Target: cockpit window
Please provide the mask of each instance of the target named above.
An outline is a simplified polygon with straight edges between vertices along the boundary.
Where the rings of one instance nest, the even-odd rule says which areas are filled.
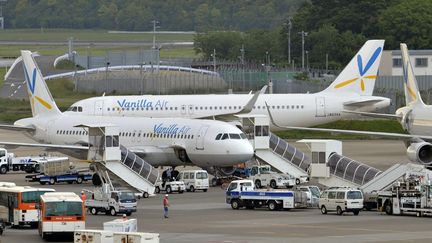
[[[78,107],[78,112],[82,112],[83,110],[81,106]]]
[[[220,140],[220,139],[222,135],[221,133],[217,135],[215,140]]]
[[[229,133],[230,139],[241,139],[241,138],[239,134],[235,134],[231,133],[230,135]]]
[[[83,108],[82,110],[82,107],[72,106],[68,108],[67,111],[76,112],[82,112]]]
[[[243,133],[241,133],[240,136],[242,139],[246,139],[247,138],[245,134]]]
[[[229,139],[228,134],[223,134],[222,138],[220,139],[223,140],[228,139],[228,137]]]

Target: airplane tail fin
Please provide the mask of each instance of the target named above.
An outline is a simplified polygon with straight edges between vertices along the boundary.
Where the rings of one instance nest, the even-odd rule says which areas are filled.
[[[374,88],[384,44],[385,40],[368,40],[357,53],[339,75],[329,87],[324,90],[324,92],[349,92],[367,96],[372,95]]]
[[[47,86],[39,68],[38,67],[33,57],[31,52],[26,50],[22,50],[21,52],[23,64],[23,68],[31,107],[33,117],[41,115],[57,115],[61,113],[56,104]]]
[[[411,103],[419,103],[424,104],[421,97],[418,87],[416,77],[415,77],[411,62],[410,62],[408,50],[407,46],[405,43],[401,43],[400,45],[402,57],[404,85],[404,88],[406,104],[407,105]]]

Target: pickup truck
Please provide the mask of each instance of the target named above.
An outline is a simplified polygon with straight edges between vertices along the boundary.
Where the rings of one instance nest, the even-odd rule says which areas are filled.
[[[271,171],[271,167],[267,165],[262,165],[264,166],[253,166],[251,170],[251,174],[252,175],[247,178],[253,181],[254,181],[256,189],[257,188],[266,187],[270,187],[274,189],[283,187],[290,188],[294,186],[296,182],[295,178],[292,176],[286,174],[274,172],[275,171]]]
[[[307,208],[307,194],[301,191],[277,190],[255,190],[254,183],[252,180],[236,180],[231,182],[226,191],[226,203],[231,205],[232,209],[239,209],[243,207],[250,209],[266,207],[270,210],[275,210],[284,209],[288,210],[294,208]]]
[[[183,193],[186,189],[185,183],[183,181],[179,181],[171,180],[173,181],[168,180],[164,182],[163,182],[160,180],[158,180],[155,186],[155,193],[159,193],[162,191],[166,191],[166,193],[170,194],[173,192]]]

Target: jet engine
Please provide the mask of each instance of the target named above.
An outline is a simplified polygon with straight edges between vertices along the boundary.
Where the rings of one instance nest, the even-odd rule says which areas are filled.
[[[432,144],[427,142],[421,142],[412,143],[408,146],[407,151],[407,155],[409,159],[410,160],[414,162],[423,164],[424,165],[431,165],[432,163]]]

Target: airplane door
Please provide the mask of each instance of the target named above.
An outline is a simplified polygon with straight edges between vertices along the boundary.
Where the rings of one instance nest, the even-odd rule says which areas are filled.
[[[194,111],[194,106],[193,105],[189,105],[188,108],[188,115],[191,116],[193,115]]]
[[[103,115],[103,101],[96,101],[95,103],[94,110],[95,108],[94,113],[96,115]]]
[[[209,127],[210,126],[202,126],[199,131],[196,141],[196,149],[199,150],[204,150],[204,141],[205,135]]]
[[[325,114],[325,97],[316,97],[316,117],[323,117],[327,116]]]

